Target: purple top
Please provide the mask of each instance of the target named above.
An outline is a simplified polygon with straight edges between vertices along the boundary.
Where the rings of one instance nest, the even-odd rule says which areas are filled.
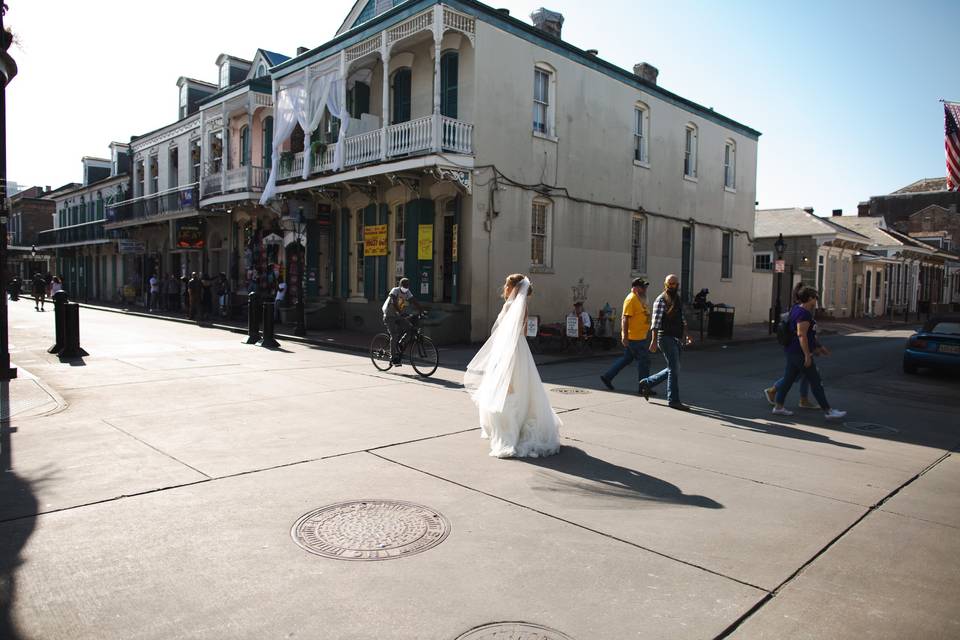
[[[817,347],[816,334],[816,323],[810,311],[798,304],[791,309],[789,320],[789,325],[793,335],[791,342],[784,350],[790,353],[804,354],[803,353],[799,338],[796,334],[798,324],[805,321],[810,323],[807,332],[808,343],[811,353]]]

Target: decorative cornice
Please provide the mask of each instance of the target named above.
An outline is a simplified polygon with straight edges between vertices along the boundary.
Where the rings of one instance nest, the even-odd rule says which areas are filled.
[[[135,153],[141,152],[148,148],[162,143],[199,128],[200,124],[199,114],[197,117],[188,122],[183,123],[175,128],[158,134],[139,142],[139,140],[131,145],[131,150]]]

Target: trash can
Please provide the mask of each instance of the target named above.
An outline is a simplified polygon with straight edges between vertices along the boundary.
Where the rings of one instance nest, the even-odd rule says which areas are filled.
[[[716,305],[709,313],[707,334],[709,338],[724,339],[732,338],[733,334],[735,308],[721,305]]]

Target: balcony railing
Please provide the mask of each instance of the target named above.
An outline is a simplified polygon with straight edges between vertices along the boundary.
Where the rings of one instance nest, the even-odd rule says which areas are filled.
[[[389,159],[420,153],[430,152],[434,147],[434,115],[388,126],[386,131],[387,154],[382,154],[383,128],[349,137],[344,140],[344,168],[379,162],[385,156]],[[446,117],[440,117],[440,145],[443,150],[463,154],[473,154],[473,124]],[[303,170],[304,154],[300,152],[293,155],[281,156],[278,179],[283,180],[301,178]],[[316,152],[310,169],[313,174],[332,171],[334,167],[335,144],[330,143],[322,153]]]
[[[143,220],[189,211],[196,211],[198,207],[198,188],[196,183],[179,188],[168,190],[168,191],[118,203],[107,208],[106,224]]]
[[[201,197],[206,198],[224,193],[239,192],[262,191],[267,180],[268,171],[261,167],[249,165],[227,170],[224,174],[218,168],[211,164],[207,166],[208,174],[203,177],[201,184]]]
[[[36,244],[38,247],[90,242],[107,239],[102,220],[77,225],[38,232]]]

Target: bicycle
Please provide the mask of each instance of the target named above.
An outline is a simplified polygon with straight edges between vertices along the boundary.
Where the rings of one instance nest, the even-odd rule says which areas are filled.
[[[410,363],[419,376],[429,377],[438,369],[439,359],[438,352],[432,340],[423,334],[419,326],[420,321],[427,315],[423,313],[409,318],[412,328],[401,336],[397,346],[402,358],[405,351]],[[372,339],[370,350],[370,358],[376,368],[380,371],[389,371],[394,365],[391,356],[391,336],[387,333],[379,333]]]

